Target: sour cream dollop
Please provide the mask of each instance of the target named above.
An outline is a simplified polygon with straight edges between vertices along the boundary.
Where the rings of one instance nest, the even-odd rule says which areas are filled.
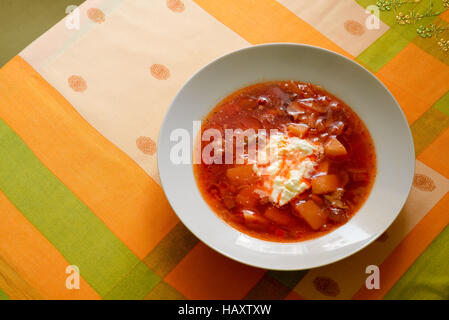
[[[310,178],[314,171],[317,164],[315,160],[323,153],[323,147],[310,141],[296,137],[291,137],[284,133],[271,134],[267,142],[264,151],[268,161],[263,163],[257,162],[252,166],[257,175],[261,177],[262,183],[260,188],[260,192],[267,194],[271,202],[279,206],[285,205],[298,195],[302,193],[311,187]]]

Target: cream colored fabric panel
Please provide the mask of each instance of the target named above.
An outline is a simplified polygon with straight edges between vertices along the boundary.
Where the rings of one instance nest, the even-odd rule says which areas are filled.
[[[107,138],[133,158],[152,177],[158,182],[155,141],[157,141],[159,128],[166,110],[177,91],[182,85],[195,71],[215,58],[230,51],[250,45],[245,40],[205,12],[192,1],[188,0],[181,2],[161,0],[129,0],[120,2],[113,8],[98,8],[105,13],[104,21],[99,23],[92,22],[80,29],[78,37],[72,36],[59,52],[45,55],[52,57],[46,62],[39,54],[41,47],[50,40],[45,39],[34,44],[32,49],[24,53],[23,57],[34,65],[47,81],[66,97],[85,119]],[[82,8],[83,14],[87,14],[92,7],[89,0]]]
[[[88,10],[99,9],[105,14],[107,14],[116,8],[123,0],[87,0],[77,8],[78,12],[72,12],[72,15],[68,15],[23,50],[19,55],[38,71],[40,70],[66,49],[68,48],[86,33],[96,27],[99,23],[91,20],[88,15]],[[72,9],[68,7],[66,10]]]
[[[379,20],[379,29],[368,30],[365,23],[369,16],[362,7],[353,0],[276,0],[299,17],[307,22],[334,42],[352,55],[357,56],[390,28]]]
[[[420,161],[416,161],[416,174],[414,183],[409,198],[400,214],[384,235],[366,248],[350,257],[339,262],[323,267],[310,270],[307,274],[297,285],[294,290],[302,296],[308,299],[350,299],[360,288],[365,282],[368,276],[365,272],[367,265],[375,265],[379,266],[414,227],[435,205],[449,190],[449,180]],[[327,285],[322,288],[317,288],[317,279],[321,279],[322,282],[326,282]],[[339,293],[335,296],[335,288],[339,288]]]

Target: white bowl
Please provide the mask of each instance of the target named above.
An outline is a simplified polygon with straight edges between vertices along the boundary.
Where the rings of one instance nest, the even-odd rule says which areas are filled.
[[[176,95],[164,119],[159,137],[158,150],[158,165],[161,182],[171,206],[188,229],[207,245],[226,256],[246,264],[267,269],[286,270],[308,269],[328,264],[344,258],[367,246],[385,231],[397,216],[404,204],[411,188],[414,171],[414,148],[409,126],[397,102],[383,84],[362,66],[336,53],[313,46],[281,43],[253,46],[230,53],[212,62],[193,75]],[[177,143],[169,140],[174,129],[183,128],[189,131],[191,137],[196,137],[198,130],[193,131],[192,122],[203,119],[217,103],[236,90],[248,85],[271,80],[296,80],[318,84],[347,103],[365,123],[374,141],[377,157],[377,175],[371,193],[363,206],[349,222],[330,233],[316,239],[292,243],[279,243],[260,240],[241,233],[226,223],[212,211],[199,192],[193,173],[192,164],[174,164],[170,159],[170,150]]]

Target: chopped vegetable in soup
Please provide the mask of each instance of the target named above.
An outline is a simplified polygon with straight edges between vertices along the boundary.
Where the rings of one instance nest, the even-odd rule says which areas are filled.
[[[200,149],[204,152],[211,150],[204,138],[203,132],[212,129],[221,134],[222,140],[208,140],[216,146],[213,162],[204,161],[204,154],[201,163],[193,166],[198,186],[204,198],[219,217],[243,233],[265,240],[283,242],[302,241],[323,235],[346,223],[362,205],[368,196],[376,174],[376,158],[373,142],[367,129],[359,117],[343,102],[320,87],[296,81],[278,81],[258,84],[239,90],[220,102],[204,120],[201,130],[203,141]],[[257,153],[256,158],[250,158],[250,144],[256,145]],[[226,138],[229,131],[235,132],[231,139]],[[241,142],[244,150],[239,150],[237,141]]]

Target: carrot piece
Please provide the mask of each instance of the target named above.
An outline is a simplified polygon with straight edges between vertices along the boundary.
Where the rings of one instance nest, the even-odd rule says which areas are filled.
[[[327,141],[324,146],[324,151],[327,156],[336,157],[346,156],[347,155],[347,151],[343,144],[336,138],[334,137],[330,137]]]
[[[231,197],[224,197],[223,200],[223,202],[226,208],[229,209],[233,209],[235,206],[235,202],[233,198]]]
[[[242,166],[238,166],[228,169],[226,173],[227,178],[233,183],[239,185],[254,183],[258,178],[253,169],[252,165],[240,165]]]
[[[308,200],[308,201],[297,204],[295,208],[296,212],[308,223],[313,230],[317,230],[323,226],[327,220],[327,216],[324,210],[323,210],[312,200]]]
[[[342,186],[344,186],[349,182],[350,178],[349,173],[348,175],[347,171],[343,170],[339,172],[339,181],[340,181]]]
[[[365,173],[353,173],[352,175],[352,179],[356,182],[365,182],[369,181],[369,175],[366,171]]]
[[[286,231],[283,230],[279,228],[276,228],[274,232],[275,235],[279,237],[284,237],[286,235]]]
[[[337,176],[332,174],[330,174],[326,175],[318,176],[312,179],[312,192],[315,194],[324,194],[336,191],[338,189],[339,185],[339,180]]]

